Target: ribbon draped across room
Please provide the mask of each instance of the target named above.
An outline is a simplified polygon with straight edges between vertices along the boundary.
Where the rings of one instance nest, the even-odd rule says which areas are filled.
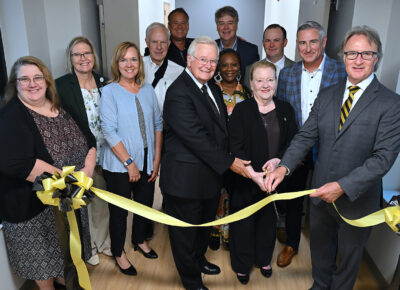
[[[38,177],[34,183],[33,190],[37,191],[38,198],[45,204],[59,207],[60,211],[66,212],[68,221],[70,228],[70,242],[71,256],[78,273],[79,282],[81,287],[85,289],[91,289],[90,281],[87,269],[81,258],[81,244],[77,222],[75,216],[74,210],[87,205],[95,195],[101,199],[114,205],[151,220],[171,226],[190,227],[199,226],[203,227],[219,225],[234,222],[246,218],[259,210],[271,202],[281,200],[287,200],[296,198],[314,193],[315,189],[296,192],[283,193],[270,195],[263,199],[235,213],[220,219],[210,222],[197,225],[188,223],[180,220],[154,209],[107,191],[92,187],[93,180],[87,176],[83,171],[75,172],[75,166],[63,167],[62,175],[57,174],[50,176],[45,174]],[[354,220],[347,219],[341,215],[333,202],[333,205],[342,219],[349,224],[358,227],[367,227],[376,225],[386,222],[396,233],[400,230],[397,226],[400,222],[400,206],[393,206],[380,210],[362,218]]]

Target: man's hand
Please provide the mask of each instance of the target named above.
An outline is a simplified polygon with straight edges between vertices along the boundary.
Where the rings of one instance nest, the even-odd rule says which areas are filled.
[[[263,168],[262,166],[263,171],[271,172],[275,170],[279,164],[280,163],[280,159],[278,158],[274,158],[269,160],[263,165]]]
[[[231,170],[236,173],[246,178],[251,178],[251,176],[246,167],[246,165],[250,165],[251,161],[248,161],[240,159],[235,157],[234,161],[230,167]]]
[[[268,193],[269,192],[273,192],[276,188],[283,180],[287,172],[287,169],[283,166],[279,166],[281,167],[278,167],[273,171],[267,174],[265,179],[264,180],[265,187]]]
[[[312,194],[310,194],[310,197],[316,197],[320,198],[326,202],[331,203],[337,200],[344,192],[342,188],[338,182],[330,182],[318,188],[316,192]]]

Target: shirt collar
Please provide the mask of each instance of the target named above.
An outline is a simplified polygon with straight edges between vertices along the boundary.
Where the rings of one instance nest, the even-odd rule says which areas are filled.
[[[314,70],[313,74],[319,71],[323,72],[321,71],[323,71],[326,58],[326,55],[325,52],[322,60],[319,66],[316,70]],[[302,61],[302,71],[310,72],[305,68],[304,64],[304,61]]]
[[[357,86],[363,91],[367,88],[374,78],[375,74],[373,73],[371,73],[369,77],[365,79],[356,85]],[[346,89],[350,88],[348,87],[355,85],[351,83],[347,77],[346,85]]]
[[[203,86],[203,84],[198,81],[187,67],[186,66],[185,70],[188,74],[193,80],[197,86],[201,89]],[[208,88],[207,84],[208,83],[205,84]]]
[[[266,56],[265,60],[271,63],[273,63],[277,65],[284,63],[285,59],[285,58],[284,54],[281,59],[280,59],[276,62],[275,63],[272,61],[267,57]]]
[[[154,62],[153,61],[150,55],[149,56],[150,63],[152,67],[158,68],[162,65],[165,60],[165,58],[163,62],[159,64],[159,65]]]
[[[237,51],[237,36],[235,40],[235,41],[232,47],[233,50]],[[223,46],[222,39],[220,39],[220,44],[219,48],[221,52],[223,50],[226,48]]]

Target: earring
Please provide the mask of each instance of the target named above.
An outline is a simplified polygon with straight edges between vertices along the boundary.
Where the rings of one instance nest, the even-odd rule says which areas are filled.
[[[240,83],[241,77],[241,75],[240,70],[236,78],[237,82]]]
[[[219,71],[218,71],[217,75],[214,76],[214,80],[217,82],[221,82],[222,80],[222,78]]]

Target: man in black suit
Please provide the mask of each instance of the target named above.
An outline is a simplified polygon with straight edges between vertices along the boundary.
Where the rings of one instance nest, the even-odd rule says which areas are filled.
[[[227,111],[222,98],[222,93],[216,85],[208,82],[213,76],[218,62],[218,48],[214,40],[208,37],[199,37],[194,40],[188,49],[187,66],[185,70],[168,89],[166,95],[163,114],[165,125],[164,149],[161,168],[160,186],[164,196],[166,213],[177,218],[190,223],[197,224],[212,221],[216,214],[222,183],[222,174],[229,169],[246,177],[250,177],[245,166],[250,163],[234,157],[228,153],[227,146],[228,137],[226,124],[227,120]],[[219,267],[208,262],[205,257],[210,232],[210,228],[196,227],[187,228],[169,226],[169,232],[172,251],[176,266],[186,289],[208,289],[202,284],[201,274],[216,274],[221,273]]]
[[[245,73],[245,69],[248,65],[252,64],[260,59],[258,52],[258,47],[254,44],[243,40],[237,37],[237,33],[239,18],[237,11],[233,7],[229,6],[226,6],[219,9],[215,13],[215,21],[217,26],[217,30],[220,37],[221,38],[216,40],[216,41],[220,50],[231,48],[238,52],[240,59],[240,69],[241,77],[244,77]]]

